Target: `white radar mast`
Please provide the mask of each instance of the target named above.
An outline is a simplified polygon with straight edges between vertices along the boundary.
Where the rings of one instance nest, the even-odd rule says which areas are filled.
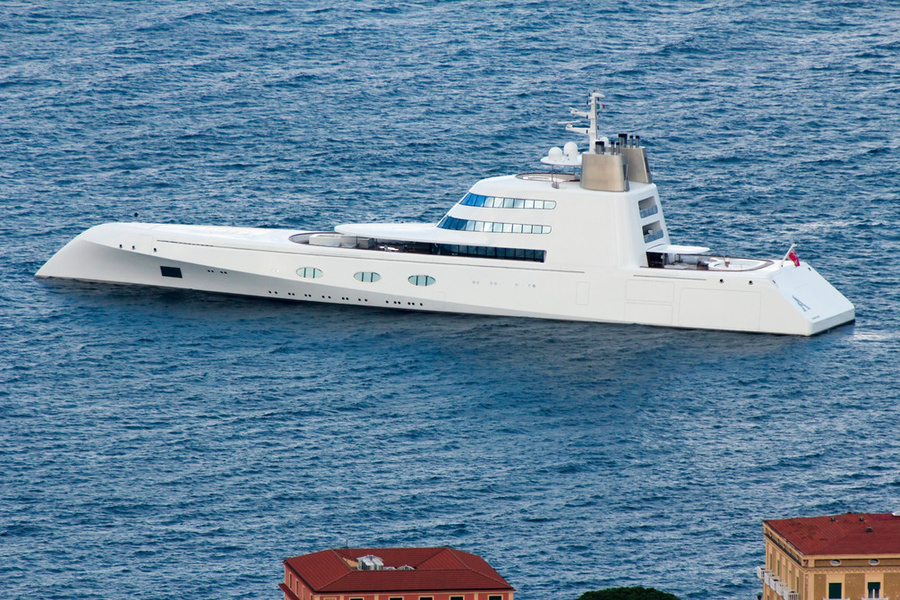
[[[598,109],[605,106],[599,101],[605,96],[599,92],[591,92],[588,103],[589,107],[589,111],[580,111],[576,109],[570,109],[570,113],[575,116],[589,119],[589,127],[576,127],[570,123],[566,125],[565,130],[589,136],[589,146],[588,153],[595,153],[598,140],[604,142],[604,145],[608,145],[609,141],[607,137],[598,138]]]
[[[588,119],[589,127],[577,127],[571,122],[565,123],[567,131],[578,133],[588,136],[589,142],[587,153],[592,154],[597,153],[599,141],[599,153],[603,153],[603,149],[609,147],[609,139],[605,137],[598,137],[598,109],[605,107],[600,101],[605,96],[599,92],[591,92],[588,102],[589,110],[585,111],[570,109],[571,115]],[[582,159],[575,142],[567,142],[563,148],[554,147],[549,150],[547,156],[541,158],[541,162],[552,165],[565,167],[578,166],[582,165]]]

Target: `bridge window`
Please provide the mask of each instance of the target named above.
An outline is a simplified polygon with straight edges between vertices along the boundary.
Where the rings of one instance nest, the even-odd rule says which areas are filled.
[[[525,224],[519,224],[462,219],[447,215],[438,223],[437,227],[443,229],[462,231],[505,233],[548,234],[551,232],[551,227],[547,225]]]
[[[556,202],[548,200],[537,200],[499,197],[494,197],[468,193],[459,203],[460,205],[469,206],[491,208],[505,208],[526,209],[553,210],[556,206]]]

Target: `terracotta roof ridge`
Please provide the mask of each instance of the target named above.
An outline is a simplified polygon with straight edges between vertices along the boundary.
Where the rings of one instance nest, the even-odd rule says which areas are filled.
[[[353,571],[346,562],[343,557],[338,554],[335,549],[326,549],[312,554],[330,555],[341,565],[345,567],[346,571],[322,584],[316,584],[310,581],[293,566],[288,563],[289,559],[283,561],[289,566],[296,576],[302,580],[309,588],[313,590],[331,585],[344,578]],[[302,556],[293,558],[304,558]]]
[[[447,548],[463,565],[468,570],[476,572],[489,579],[498,582],[508,587],[512,587],[483,557],[453,548]],[[468,557],[475,559],[475,562],[485,565],[488,569],[487,573],[478,568],[472,566],[463,558]]]
[[[443,569],[443,573],[455,573],[459,572],[464,573],[470,573],[501,584],[504,586],[510,585],[499,575],[495,577],[487,573],[467,567],[463,567],[456,569]]]
[[[441,554],[447,551],[452,549],[446,546],[441,546],[437,547],[422,547],[421,550],[432,550],[431,554],[419,562],[415,567],[418,568],[418,566],[423,564]]]
[[[347,563],[341,555],[337,553],[335,549],[328,549],[327,552],[331,554],[339,563],[345,567],[346,571],[342,574],[338,576],[324,584],[325,586],[334,584],[336,582],[346,577],[354,571]]]

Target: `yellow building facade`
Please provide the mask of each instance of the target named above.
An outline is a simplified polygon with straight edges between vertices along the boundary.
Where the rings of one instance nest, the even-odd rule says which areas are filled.
[[[853,600],[870,599],[900,600],[900,513],[892,514],[849,513],[841,515],[763,521],[765,544],[765,564],[757,568],[757,575],[762,583],[762,600],[814,600],[837,599]]]

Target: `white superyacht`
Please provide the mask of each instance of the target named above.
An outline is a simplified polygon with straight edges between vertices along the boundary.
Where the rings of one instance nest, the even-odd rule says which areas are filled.
[[[854,305],[792,251],[783,259],[754,259],[711,255],[706,247],[671,244],[658,194],[639,138],[622,134],[612,140],[598,135],[597,116],[602,94],[592,93],[586,111],[571,110],[573,115],[588,119],[588,127],[567,126],[567,130],[588,135],[588,148],[581,153],[573,141],[541,158],[553,171],[481,179],[437,224],[342,224],[331,232],[137,223],[111,223],[94,226],[69,242],[38,270],[36,277],[154,286],[277,299],[418,310],[800,335],[812,335],[854,320]]]

